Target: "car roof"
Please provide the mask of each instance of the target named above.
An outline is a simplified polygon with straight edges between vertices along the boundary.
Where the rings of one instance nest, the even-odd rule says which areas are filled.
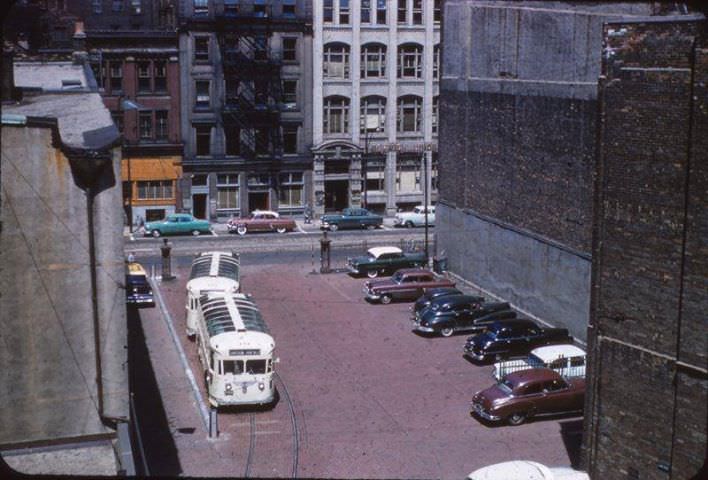
[[[128,264],[128,274],[131,275],[146,275],[146,271],[142,265],[136,262],[132,262]]]
[[[467,476],[468,480],[553,480],[554,476],[550,469],[544,465],[536,462],[523,460],[515,460],[486,466],[472,472]]]
[[[506,379],[517,385],[525,384],[529,382],[548,381],[562,379],[562,376],[557,372],[548,368],[531,368],[510,373],[506,375]]]
[[[523,318],[516,318],[512,319],[495,320],[489,327],[489,330],[497,331],[503,329],[503,328],[514,327],[528,326],[529,327],[540,327],[535,322],[529,319]]]
[[[279,213],[273,211],[267,210],[254,210],[250,213],[255,214],[270,214],[276,216],[274,217],[279,217]]]
[[[391,246],[385,246],[383,247],[373,247],[368,250],[370,254],[377,258],[381,255],[384,254],[396,253],[399,254],[403,252],[400,248]]]
[[[439,303],[444,304],[462,304],[469,303],[473,301],[478,300],[479,297],[472,295],[462,294],[464,295],[457,295],[447,296],[439,300]]]
[[[433,274],[433,272],[427,269],[423,268],[402,268],[393,273],[399,273],[408,274],[413,273],[420,273]]]
[[[585,356],[586,354],[585,350],[577,346],[570,344],[561,344],[559,345],[550,345],[537,348],[531,351],[531,353],[540,359],[545,363],[551,362],[561,357],[572,357]]]

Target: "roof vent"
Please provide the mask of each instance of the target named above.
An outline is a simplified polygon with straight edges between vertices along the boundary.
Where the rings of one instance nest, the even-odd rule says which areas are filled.
[[[81,80],[77,79],[62,79],[62,90],[80,89],[82,86]]]

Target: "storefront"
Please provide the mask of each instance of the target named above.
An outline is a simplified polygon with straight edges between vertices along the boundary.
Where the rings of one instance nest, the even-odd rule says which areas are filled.
[[[181,156],[161,156],[159,157],[126,157],[122,158],[121,173],[126,218],[130,218],[133,226],[139,226],[145,222],[159,220],[180,208],[180,198],[177,180],[182,176]]]

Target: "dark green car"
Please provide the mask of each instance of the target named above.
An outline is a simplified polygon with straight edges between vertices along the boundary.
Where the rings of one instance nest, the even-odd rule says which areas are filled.
[[[369,249],[366,256],[351,258],[347,259],[347,265],[350,272],[355,275],[366,275],[370,278],[374,278],[381,274],[391,274],[399,269],[425,266],[426,260],[424,253],[404,253],[400,248],[394,247],[375,247]]]

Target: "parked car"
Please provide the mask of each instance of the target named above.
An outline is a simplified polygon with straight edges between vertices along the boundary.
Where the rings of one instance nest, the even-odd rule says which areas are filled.
[[[527,357],[519,359],[514,359],[496,363],[493,372],[493,376],[498,380],[510,373],[530,368],[549,368],[559,373],[565,377],[585,377],[586,365],[586,351],[577,346],[568,344],[560,345],[549,345],[537,348],[531,351]]]
[[[155,307],[153,292],[149,283],[146,272],[141,264],[134,262],[127,263],[126,274],[126,302],[130,305],[134,305],[138,307]]]
[[[321,220],[321,224],[320,228],[324,230],[328,229],[331,231],[335,231],[339,229],[352,229],[361,228],[374,229],[383,226],[383,217],[369,212],[368,210],[359,208],[348,208],[343,210],[341,214],[322,215]]]
[[[492,422],[505,421],[512,425],[519,425],[529,418],[540,415],[580,412],[583,410],[585,390],[585,379],[581,377],[575,377],[571,379],[564,379],[559,373],[549,369],[529,369],[512,373],[506,376],[497,384],[473,395],[470,414],[479,416]]]
[[[434,301],[442,297],[458,295],[463,295],[463,292],[456,288],[452,287],[441,287],[428,290],[420,297],[416,301],[411,310],[413,319],[415,319],[417,313],[427,307]]]
[[[165,219],[158,221],[145,223],[144,234],[146,236],[160,237],[161,235],[180,234],[190,233],[196,236],[202,233],[211,233],[211,226],[209,221],[197,219],[189,214],[169,214]]]
[[[586,472],[575,470],[570,467],[548,467],[537,462],[521,460],[515,460],[487,466],[474,471],[468,475],[467,480],[590,480],[589,476]]]
[[[425,218],[426,210],[425,206],[421,205],[415,207],[412,212],[400,212],[395,215],[394,222],[394,226],[410,228],[420,226],[425,226]],[[427,208],[428,226],[433,226],[435,222],[435,206],[428,206]]]
[[[464,348],[465,355],[476,360],[483,361],[493,358],[499,360],[515,356],[527,355],[533,349],[542,346],[552,344],[571,344],[573,340],[565,328],[542,328],[529,319],[511,319],[497,321],[491,324],[485,332],[469,337]]]
[[[379,275],[390,274],[399,269],[403,268],[420,267],[424,266],[426,262],[426,258],[424,253],[404,253],[400,248],[394,247],[374,247],[369,249],[367,255],[347,259],[347,266],[350,272],[355,275],[366,275],[370,278],[374,278]]]
[[[454,287],[455,283],[443,277],[440,277],[428,270],[424,269],[399,269],[390,279],[383,279],[367,281],[363,289],[366,299],[372,301],[379,301],[383,304],[388,304],[395,300],[414,300],[421,296],[425,291],[432,288],[447,287]]]
[[[249,232],[256,232],[260,231],[285,233],[296,229],[296,224],[294,220],[289,218],[281,218],[277,212],[261,210],[255,210],[246,218],[232,218],[227,223],[227,228],[230,233],[237,233],[240,235],[244,235]]]
[[[463,296],[449,296],[440,298],[434,301],[426,308],[417,313],[414,319],[414,329],[421,332],[439,334],[448,337],[459,331],[476,330],[483,329],[489,324],[502,319],[516,318],[516,314],[507,302],[493,302],[483,303],[483,297],[461,295]]]

